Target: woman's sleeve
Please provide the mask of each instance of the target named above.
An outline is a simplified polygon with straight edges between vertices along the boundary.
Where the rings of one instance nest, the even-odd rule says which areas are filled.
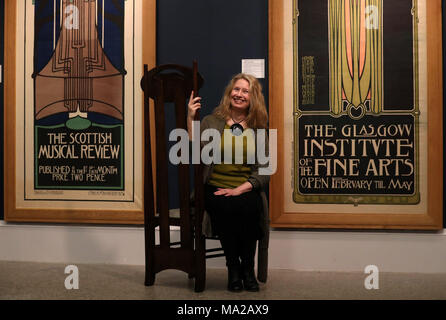
[[[251,166],[251,174],[248,180],[252,185],[254,190],[265,190],[268,185],[270,179],[270,175],[261,175],[259,172],[259,168],[267,168],[269,164],[267,163],[263,164],[259,164],[258,157],[257,158],[258,153],[256,149],[256,163]],[[268,136],[265,132],[265,137],[264,141],[257,141],[256,147],[265,149],[264,155],[269,155],[269,141]],[[256,141],[257,139],[257,133],[256,135]],[[265,169],[264,171],[268,172]]]
[[[210,128],[211,127],[209,119],[211,119],[210,118],[209,114],[202,119],[202,120],[200,124],[200,138],[202,135],[203,131]],[[200,140],[201,148],[202,148],[209,142],[205,141],[201,141],[201,138]]]

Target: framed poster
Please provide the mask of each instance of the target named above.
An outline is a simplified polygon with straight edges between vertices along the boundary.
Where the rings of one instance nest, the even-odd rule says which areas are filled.
[[[138,224],[143,222],[142,150],[143,142],[143,125],[142,121],[143,95],[139,85],[145,63],[153,67],[155,63],[155,0],[119,0],[115,1],[97,0],[10,0],[6,5],[7,48],[6,53],[6,110],[5,167],[8,171],[5,175],[5,221],[36,221],[90,223]]]
[[[4,69],[4,1],[0,0],[0,111],[1,109],[0,118],[0,126],[2,141],[4,136],[4,129],[3,125],[4,121],[4,79],[3,73]],[[4,174],[3,165],[4,163],[3,156],[0,161],[0,175],[3,180]],[[3,196],[4,185],[2,185],[0,199],[1,203],[4,203],[4,194]],[[0,220],[4,220],[4,212],[0,212]]]
[[[271,179],[270,203],[272,227],[319,228],[423,229],[442,229],[443,148],[442,127],[442,52],[441,1],[413,0],[385,1],[381,0],[270,0],[270,127],[278,130],[278,171]]]

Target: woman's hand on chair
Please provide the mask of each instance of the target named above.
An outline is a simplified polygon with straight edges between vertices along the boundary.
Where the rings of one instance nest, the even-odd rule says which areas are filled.
[[[188,117],[190,120],[194,120],[197,110],[199,110],[201,107],[201,97],[194,97],[194,93],[192,90],[190,97],[188,105]]]

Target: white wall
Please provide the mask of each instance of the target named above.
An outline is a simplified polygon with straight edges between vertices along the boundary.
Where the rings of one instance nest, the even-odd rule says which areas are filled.
[[[269,268],[292,269],[306,271],[363,271],[366,265],[377,265],[382,272],[446,273],[446,230],[439,232],[396,232],[372,231],[356,232],[342,231],[293,231],[273,230],[270,237]],[[94,263],[144,265],[144,232],[142,227],[49,225],[41,224],[13,224],[0,221],[0,260],[9,261],[23,261],[68,263]],[[207,267],[224,267],[224,258],[208,259]],[[172,239],[178,239],[178,231],[172,230]],[[217,246],[218,242],[209,240],[208,247]]]

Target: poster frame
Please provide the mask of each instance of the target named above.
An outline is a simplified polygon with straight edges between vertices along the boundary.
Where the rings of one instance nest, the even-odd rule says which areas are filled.
[[[76,206],[76,201],[64,201],[57,209],[37,207],[17,207],[16,189],[17,183],[16,172],[24,168],[17,168],[16,161],[16,147],[18,142],[16,136],[16,121],[17,117],[16,96],[17,89],[16,68],[16,46],[18,41],[16,37],[17,3],[23,0],[7,0],[5,4],[5,34],[4,101],[4,116],[6,120],[4,128],[4,186],[4,217],[6,222],[35,222],[68,223],[111,224],[143,224],[144,218],[142,204],[140,209],[123,209],[118,206],[114,209],[91,209],[84,206]],[[156,63],[156,0],[143,0],[142,24],[140,29],[142,40],[142,57],[141,74],[143,70],[143,65],[147,64],[152,69]],[[139,127],[143,128],[143,119],[136,119],[142,123]],[[143,140],[139,149],[143,150]],[[143,176],[142,171],[135,176]],[[139,156],[143,159],[142,151]],[[134,85],[139,87],[139,82]],[[141,89],[141,98],[143,93]]]
[[[427,27],[426,37],[427,45],[427,107],[428,111],[427,140],[427,209],[420,213],[396,213],[391,210],[384,210],[377,204],[374,212],[360,213],[346,213],[340,212],[334,213],[325,211],[315,212],[311,210],[312,203],[303,206],[309,210],[290,211],[285,209],[285,203],[284,194],[293,192],[292,186],[288,186],[284,183],[285,179],[284,160],[289,154],[285,153],[284,129],[285,97],[286,92],[285,87],[291,84],[285,83],[284,72],[285,55],[293,54],[292,49],[285,45],[284,32],[285,1],[297,1],[295,0],[269,0],[269,63],[270,73],[269,85],[270,129],[277,129],[277,171],[271,178],[269,199],[271,224],[272,228],[357,229],[389,229],[412,230],[438,230],[443,228],[443,115],[442,67],[443,63],[442,52],[442,9],[440,0],[432,0],[426,1]]]

